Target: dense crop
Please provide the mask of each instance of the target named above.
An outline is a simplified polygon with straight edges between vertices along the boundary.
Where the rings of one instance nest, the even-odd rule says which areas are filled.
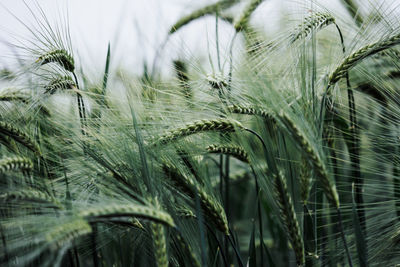
[[[221,0],[194,11],[176,22],[169,30],[167,40],[192,22],[211,15],[230,25],[234,32],[227,54],[220,53],[217,34],[216,44],[218,67],[209,76],[199,73],[200,66],[183,58],[170,61],[170,77],[161,76],[155,60],[152,72],[145,66],[143,76],[121,75],[109,66],[113,56],[109,48],[105,59],[105,70],[98,82],[83,74],[90,66],[81,66],[69,38],[68,24],[53,29],[38,6],[37,28],[31,30],[35,41],[19,47],[27,55],[18,68],[2,72],[0,99],[0,263],[5,266],[309,266],[393,266],[400,261],[400,181],[399,58],[400,28],[395,14],[388,11],[368,17],[354,11],[356,4],[352,1],[342,1],[349,12],[345,15],[319,7],[306,11],[294,25],[283,25],[279,37],[269,36],[252,24],[251,16],[265,3],[259,0],[237,1]],[[225,55],[228,68],[219,62]]]

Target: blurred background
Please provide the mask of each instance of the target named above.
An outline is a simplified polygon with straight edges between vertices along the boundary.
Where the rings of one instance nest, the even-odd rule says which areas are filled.
[[[88,75],[102,72],[109,42],[111,44],[112,68],[125,69],[138,74],[142,73],[145,65],[151,70],[155,56],[159,57],[156,62],[158,69],[169,71],[172,59],[183,58],[189,61],[198,61],[207,67],[216,53],[216,23],[214,15],[193,22],[186,26],[166,41],[169,29],[178,19],[201,7],[217,1],[205,0],[119,0],[112,1],[102,0],[59,0],[55,1],[45,0],[24,1],[20,0],[1,0],[0,5],[0,68],[11,68],[19,52],[11,46],[16,44],[29,46],[26,39],[31,40],[32,33],[37,34],[37,19],[42,20],[44,15],[52,25],[65,30],[69,26],[74,53],[80,64],[92,67],[86,70]],[[268,36],[276,36],[282,28],[289,23],[294,23],[298,21],[297,15],[304,15],[304,9],[314,10],[322,6],[328,9],[342,12],[344,16],[349,16],[340,0],[309,1],[305,0],[268,0],[263,2],[252,16],[252,22]],[[223,56],[228,51],[234,32],[231,26],[219,19],[218,27],[220,51]],[[381,5],[374,4],[369,1],[355,1],[360,8],[360,12],[381,9],[398,11],[398,0],[381,0]],[[233,15],[237,14],[247,1],[244,1],[229,11]],[[160,48],[165,44],[164,50]],[[39,14],[42,8],[43,14]]]

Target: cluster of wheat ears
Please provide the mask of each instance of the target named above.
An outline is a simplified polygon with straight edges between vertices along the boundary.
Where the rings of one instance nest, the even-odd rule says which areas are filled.
[[[400,64],[400,29],[397,15],[379,8],[364,18],[353,1],[342,1],[349,14],[338,15],[310,1],[297,26],[284,25],[278,37],[269,36],[251,23],[251,15],[263,5],[263,0],[234,1],[221,0],[194,11],[178,21],[170,29],[167,37],[178,35],[181,28],[196,20],[212,16],[216,23],[225,23],[234,33],[225,55],[227,65],[221,68],[218,35],[216,44],[219,70],[209,75],[198,74],[201,67],[183,57],[171,62],[172,77],[159,76],[155,60],[152,73],[145,68],[143,76],[120,74],[110,68],[113,56],[109,46],[105,61],[105,69],[98,82],[84,74],[91,66],[78,67],[66,24],[63,29],[52,26],[38,5],[37,28],[25,25],[36,39],[17,46],[25,55],[17,68],[1,72],[0,119],[0,260],[2,266],[340,266],[393,266],[400,261],[400,108],[399,82]],[[229,12],[238,5],[240,12]]]

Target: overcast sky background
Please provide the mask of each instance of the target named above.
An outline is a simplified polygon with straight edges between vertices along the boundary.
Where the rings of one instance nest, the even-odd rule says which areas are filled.
[[[215,1],[204,0],[64,0],[25,0],[35,10],[35,3],[39,3],[50,21],[62,21],[62,17],[68,13],[69,24],[75,56],[82,65],[90,65],[92,73],[100,72],[104,67],[108,41],[112,44],[112,67],[123,67],[137,73],[142,72],[143,61],[153,62],[155,52],[165,38],[170,27],[182,16],[198,8]],[[211,51],[215,51],[215,18],[209,17],[205,19],[201,19],[185,27],[168,42],[161,65],[166,64],[174,58],[184,57],[188,59],[200,55],[206,56]],[[15,57],[10,49],[4,42],[9,42],[15,38],[20,40],[19,36],[29,36],[29,32],[13,15],[28,25],[35,25],[34,18],[22,0],[0,0],[0,68],[7,67],[15,61]],[[266,0],[256,11],[252,17],[252,21],[262,27],[268,32],[273,33],[281,21],[285,19],[284,14],[291,14],[302,13],[300,6],[310,5],[310,1],[296,0]],[[234,33],[231,26],[219,22],[219,34],[221,49],[226,50]],[[329,9],[344,10],[337,0],[317,1]],[[386,1],[382,0],[386,6],[396,7],[400,1],[396,0]],[[234,14],[239,14],[241,6],[234,9]],[[367,1],[363,0],[363,5],[367,5]]]

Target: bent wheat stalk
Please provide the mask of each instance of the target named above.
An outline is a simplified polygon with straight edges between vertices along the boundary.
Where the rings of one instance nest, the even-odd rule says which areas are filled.
[[[157,222],[159,222],[172,227],[176,227],[171,216],[167,213],[158,209],[151,207],[141,205],[137,204],[111,204],[98,207],[89,208],[80,212],[79,215],[81,217],[87,218],[94,221],[98,218],[127,217],[125,216],[132,217],[145,218]]]
[[[235,23],[234,25],[234,29],[238,32],[247,27],[249,20],[251,15],[255,10],[264,0],[251,0],[245,8],[241,14],[239,18]]]
[[[174,33],[184,26],[192,21],[204,16],[207,15],[217,12],[220,9],[224,9],[228,8],[237,2],[239,2],[236,0],[221,0],[217,2],[204,7],[197,10],[188,15],[183,17],[180,19],[170,28],[169,33],[170,35]]]
[[[160,137],[157,141],[153,143],[153,145],[160,144],[165,144],[169,142],[173,141],[179,138],[191,135],[196,133],[214,131],[223,133],[236,131],[238,129],[245,129],[239,122],[221,118],[217,118],[219,119],[203,120],[197,121],[190,123],[183,127],[172,130],[166,133]]]

